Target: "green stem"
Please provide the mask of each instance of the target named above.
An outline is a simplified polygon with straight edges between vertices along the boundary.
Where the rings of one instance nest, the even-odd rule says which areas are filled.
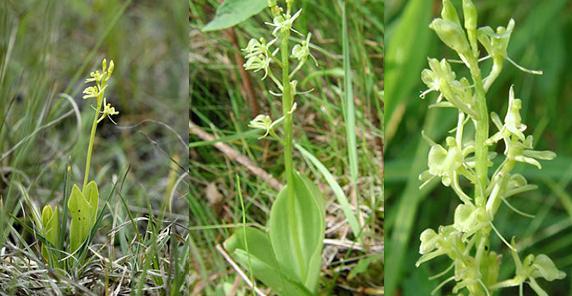
[[[84,178],[83,186],[82,190],[85,189],[89,179],[89,174],[92,155],[96,131],[98,122],[97,123],[99,113],[102,106],[103,97],[97,97],[97,107],[96,107],[93,121],[91,129],[90,138],[88,148]]]
[[[477,181],[475,186],[476,200],[477,206],[484,206],[486,199],[486,190],[488,183],[488,147],[485,143],[489,136],[489,118],[486,99],[486,91],[485,91],[477,58],[473,56],[467,56],[467,58],[473,82],[474,82],[476,91],[476,106],[478,117],[472,121],[474,121],[476,131],[475,140],[476,172]]]
[[[298,228],[296,216],[296,200],[294,184],[293,153],[293,134],[292,119],[293,115],[291,111],[293,103],[293,98],[289,75],[289,48],[288,41],[290,34],[289,30],[282,33],[281,43],[282,75],[283,94],[282,101],[284,121],[284,131],[285,135],[284,144],[284,156],[285,170],[287,181],[287,193],[290,217],[289,218],[289,226],[292,230],[294,235],[292,236],[296,258],[294,258],[300,267],[304,265],[300,241],[298,235]]]
[[[476,93],[476,100],[475,104],[478,117],[473,119],[476,131],[475,138],[476,175],[475,190],[475,200],[477,207],[485,207],[486,199],[486,189],[488,185],[488,147],[485,143],[489,136],[489,118],[486,97],[486,91],[483,83],[480,69],[478,63],[478,57],[467,53],[466,58],[475,87]],[[476,263],[477,271],[480,273],[481,260],[486,252],[485,247],[488,243],[490,231],[489,226],[480,230],[480,236],[477,250]],[[484,288],[479,285],[475,285],[474,290],[479,291]],[[477,295],[482,295],[482,292]]]

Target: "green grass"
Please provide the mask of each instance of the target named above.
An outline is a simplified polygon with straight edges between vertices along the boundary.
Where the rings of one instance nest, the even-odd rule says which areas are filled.
[[[363,223],[362,239],[372,249],[365,251],[337,248],[326,242],[326,259],[322,270],[321,291],[327,294],[348,295],[363,288],[378,294],[383,290],[383,266],[379,256],[370,264],[370,268],[354,277],[348,274],[362,258],[365,262],[383,250],[383,204],[381,159],[382,119],[381,88],[383,56],[383,25],[379,16],[384,14],[382,1],[346,1],[347,33],[344,31],[341,4],[323,0],[296,2],[305,11],[297,22],[300,31],[313,33],[314,52],[319,62],[319,67],[305,66],[301,71],[298,87],[300,91],[314,89],[309,95],[297,97],[298,107],[295,113],[294,139],[303,150],[294,150],[294,161],[297,168],[319,185],[325,196],[327,208],[327,239],[358,242],[349,225]],[[249,294],[250,289],[224,258],[218,255],[216,246],[224,241],[243,220],[251,224],[266,225],[270,207],[278,192],[275,188],[253,175],[243,166],[229,159],[214,146],[215,142],[204,140],[191,133],[190,150],[192,217],[196,272],[195,291],[208,295],[224,295],[225,289]],[[191,120],[218,139],[216,143],[224,143],[254,162],[259,167],[281,182],[285,182],[280,145],[270,140],[257,140],[258,135],[249,131],[247,124],[254,116],[241,86],[242,79],[235,57],[239,50],[228,38],[225,32],[200,33],[200,28],[211,19],[219,1],[210,1],[203,5],[191,3],[191,47],[190,64]],[[281,113],[279,99],[269,94],[266,87],[255,76],[250,75],[259,109],[277,119]],[[268,11],[265,16],[258,16],[239,25],[235,29],[239,47],[244,47],[251,36],[263,36],[262,19],[268,19]],[[357,184],[356,198],[361,206],[360,219],[349,223],[344,220],[352,212],[356,217],[359,212],[350,206],[353,183]],[[244,217],[238,196],[237,175],[241,184],[240,192],[244,198]],[[337,202],[346,198],[349,202]]]
[[[569,1],[556,0],[552,1],[481,1],[477,4],[482,18],[479,23],[501,25],[512,17],[517,23],[508,51],[511,58],[526,67],[545,71],[542,77],[526,75],[507,63],[506,69],[489,92],[489,109],[504,112],[506,108],[507,89],[512,83],[523,102],[523,121],[528,123],[528,131],[534,135],[540,149],[551,149],[559,155],[556,159],[545,163],[541,173],[534,168],[518,167],[519,171],[533,183],[539,185],[539,190],[524,194],[512,203],[520,211],[537,213],[534,219],[527,219],[502,206],[494,225],[508,238],[518,236],[518,249],[526,252],[545,253],[551,257],[559,268],[570,274],[572,267],[569,254],[572,238],[570,226],[570,158],[572,154],[572,143],[569,136],[572,129],[567,113],[572,99],[572,91],[569,86],[572,77],[566,69],[572,62],[566,54],[572,47],[569,37],[572,21],[570,14],[572,7]],[[427,188],[423,191],[418,190],[417,173],[426,166],[426,152],[429,147],[421,138],[420,130],[433,131],[430,138],[443,140],[447,127],[454,124],[454,114],[446,111],[426,110],[426,103],[417,98],[424,88],[419,77],[428,57],[450,56],[451,52],[437,46],[437,40],[428,28],[431,16],[423,14],[431,9],[420,9],[427,1],[388,1],[386,15],[388,24],[387,47],[387,93],[394,94],[387,102],[386,131],[386,192],[389,205],[387,228],[388,257],[393,261],[387,262],[387,295],[418,295],[430,292],[438,283],[427,278],[447,268],[444,262],[415,268],[414,263],[418,259],[419,235],[423,229],[441,224],[450,224],[456,202],[454,195],[446,189]],[[571,282],[568,276],[564,281],[542,284],[550,295],[569,295]],[[413,32],[419,36],[413,47],[405,41],[404,32]],[[499,240],[494,239],[492,248],[507,249]],[[501,270],[501,277],[510,275],[510,270]],[[437,6],[431,11],[440,11]],[[508,289],[507,293],[518,293]]]

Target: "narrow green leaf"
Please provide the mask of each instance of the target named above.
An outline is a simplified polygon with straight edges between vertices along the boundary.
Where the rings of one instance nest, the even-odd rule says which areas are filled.
[[[356,237],[361,233],[361,228],[357,219],[353,212],[350,204],[346,196],[341,187],[337,182],[335,178],[321,162],[313,155],[302,147],[296,143],[295,147],[301,152],[303,156],[313,164],[323,176],[330,187],[334,193],[339,204],[345,216],[347,221]]]
[[[204,32],[219,30],[234,26],[261,12],[265,8],[267,7],[267,0],[225,0],[223,4],[219,6],[216,12],[215,18],[205,26],[202,30]]]
[[[346,1],[338,1],[342,8],[342,30],[343,52],[344,85],[344,90],[342,103],[344,114],[344,118],[346,133],[346,141],[351,181],[353,188],[357,193],[358,190],[358,167],[357,144],[356,136],[355,132],[356,128],[355,109],[353,92],[351,60],[349,42],[349,32],[347,23],[346,8]]]
[[[312,292],[316,290],[320,273],[321,257],[325,229],[324,220],[324,207],[322,198],[316,186],[296,172],[294,178],[294,184],[286,185],[278,196],[272,207],[269,222],[269,230],[270,240],[278,262],[284,273],[291,274],[308,289]],[[295,197],[294,201],[288,200],[287,186],[294,185]]]
[[[429,47],[430,39],[430,31],[428,27],[429,20],[431,16],[433,2],[425,0],[412,0],[407,4],[402,15],[388,38],[385,63],[386,67],[385,86],[385,110],[386,146],[397,128],[400,118],[395,116],[397,107],[400,105],[406,106],[408,100],[416,97],[411,95],[414,88],[418,83],[419,76],[410,73],[419,73],[426,61],[425,58]]]

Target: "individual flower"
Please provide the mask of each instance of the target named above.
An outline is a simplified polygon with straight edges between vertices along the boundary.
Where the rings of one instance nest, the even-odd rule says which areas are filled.
[[[257,115],[254,119],[250,121],[249,125],[248,125],[250,128],[261,129],[266,131],[264,135],[259,138],[263,138],[265,137],[269,134],[272,127],[273,122],[270,116],[263,114],[259,114],[261,115]]]
[[[519,140],[524,141],[525,139],[523,132],[527,129],[526,125],[522,124],[522,120],[521,116],[520,111],[522,107],[522,101],[519,99],[515,99],[514,94],[514,90],[512,85],[509,92],[509,103],[507,113],[505,117],[505,128],[511,133],[516,136]]]
[[[265,130],[265,134],[262,136],[258,138],[261,139],[267,136],[272,132],[272,130],[275,126],[283,121],[285,117],[283,116],[278,119],[274,122],[269,115],[261,114],[256,116],[253,120],[251,120],[248,126],[251,128],[260,129]],[[297,105],[298,104],[294,103],[291,110],[287,113],[292,114],[296,109]]]
[[[537,160],[550,160],[556,157],[555,153],[551,151],[539,151],[533,149],[533,136],[525,136],[523,132],[526,130],[526,125],[522,124],[520,112],[522,102],[514,97],[514,92],[512,86],[509,93],[509,106],[503,124],[496,113],[491,113],[491,119],[499,131],[489,138],[486,143],[490,145],[496,143],[502,139],[505,144],[505,155],[509,159],[533,165],[540,169],[541,165]]]
[[[510,287],[519,287],[521,291],[525,282],[535,291],[537,295],[548,295],[539,285],[535,279],[542,278],[548,281],[560,280],[565,278],[566,274],[557,268],[553,261],[545,254],[541,254],[536,256],[531,254],[526,257],[523,261],[521,261],[516,251],[511,252],[516,268],[516,274],[514,278],[500,282],[492,287],[496,289]]]
[[[97,122],[99,123],[101,121],[106,117],[110,119],[113,123],[115,123],[111,117],[111,116],[119,114],[118,110],[117,112],[115,108],[116,107],[111,106],[111,104],[106,102],[106,98],[104,98],[104,100],[103,105],[104,109],[101,113],[101,115]]]
[[[452,180],[455,176],[455,171],[459,169],[463,164],[463,154],[461,150],[457,145],[454,138],[450,137],[446,138],[447,145],[447,149],[440,145],[433,142],[428,155],[428,170],[420,175],[421,180],[426,182],[435,177],[440,177],[443,185],[447,187],[451,185]]]
[[[264,38],[256,39],[252,38],[249,42],[246,48],[245,48],[241,50],[247,54],[245,56],[248,60],[248,58],[259,55],[264,55],[268,56],[270,52],[270,48],[276,41],[275,39],[267,43],[266,42]]]
[[[446,254],[453,259],[457,257],[457,255],[463,253],[464,246],[461,240],[461,234],[453,226],[449,225],[450,226],[440,226],[438,232],[438,233],[431,229],[427,229],[422,232],[420,236],[421,244],[418,252],[422,255],[416,263],[416,266],[440,256]]]
[[[245,57],[247,60],[243,66],[244,66],[246,70],[252,70],[253,72],[257,72],[264,69],[265,74],[262,79],[264,79],[267,77],[270,65],[272,60],[270,56],[270,46],[276,41],[273,40],[267,44],[264,38],[257,39],[251,39],[246,47],[241,51],[245,52]]]
[[[428,59],[430,69],[425,69],[422,71],[421,78],[423,82],[427,85],[428,89],[421,93],[420,97],[423,98],[430,92],[436,91],[441,93],[437,100],[436,106],[443,107],[455,107],[459,109],[463,112],[472,116],[476,116],[473,106],[473,95],[469,81],[465,77],[460,80],[455,80],[456,75],[452,70],[450,64],[443,58],[440,62],[436,59]],[[448,102],[441,102],[443,96]]]
[[[259,71],[264,70],[264,75],[262,79],[264,79],[267,77],[271,61],[271,60],[268,56],[264,55],[257,55],[251,57],[245,62],[244,67],[246,70],[250,70],[254,72],[258,72]]]
[[[299,9],[294,15],[286,14],[275,16],[272,23],[266,22],[265,24],[272,26],[274,29],[272,33],[274,37],[279,37],[278,34],[284,32],[290,31],[290,30],[300,35],[303,35],[297,31],[293,29],[293,22],[300,16],[302,9]]]
[[[473,203],[467,203],[458,205],[455,211],[454,216],[454,222],[453,227],[460,232],[462,232],[464,238],[468,238],[481,229],[488,226],[490,222],[490,219],[486,212],[484,208],[480,207],[477,208]]]
[[[99,96],[101,92],[98,86],[91,86],[84,89],[83,94],[84,94],[83,99],[95,98],[99,97]]]
[[[296,59],[301,63],[305,62],[308,56],[310,56],[316,65],[317,66],[318,65],[317,61],[313,55],[311,54],[309,46],[310,45],[310,41],[312,34],[308,32],[306,39],[299,44],[296,44],[292,49],[292,54],[291,56]]]
[[[515,25],[515,20],[511,19],[506,27],[499,26],[495,32],[492,28],[488,26],[484,27],[478,29],[478,39],[485,49],[490,56],[497,59],[503,59],[507,57],[507,49],[510,38]]]

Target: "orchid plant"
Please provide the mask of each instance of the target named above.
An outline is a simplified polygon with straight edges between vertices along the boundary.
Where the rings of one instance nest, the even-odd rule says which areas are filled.
[[[431,145],[428,157],[428,169],[419,176],[423,187],[435,178],[454,191],[461,201],[455,211],[452,225],[440,226],[437,230],[427,229],[421,233],[420,257],[416,266],[443,255],[453,261],[449,268],[435,277],[444,276],[453,269],[453,275],[441,282],[434,293],[447,283],[454,281],[453,293],[461,295],[491,295],[502,288],[519,287],[519,295],[523,296],[524,284],[528,284],[537,295],[548,295],[536,281],[540,278],[550,281],[565,278],[565,273],[559,270],[548,256],[528,254],[523,261],[514,240],[509,243],[494,226],[494,217],[502,203],[519,213],[524,214],[510,205],[508,199],[516,194],[535,189],[534,185],[529,184],[524,176],[512,171],[519,162],[541,168],[540,160],[551,160],[556,156],[552,151],[537,151],[533,147],[533,136],[525,134],[527,126],[523,123],[520,113],[522,101],[515,97],[514,87],[510,88],[508,95],[508,109],[503,120],[494,112],[489,113],[487,105],[487,92],[501,72],[506,60],[525,72],[542,75],[541,71],[528,70],[516,64],[507,54],[507,48],[516,22],[511,19],[506,27],[498,27],[496,31],[489,27],[477,27],[477,9],[471,0],[463,0],[462,7],[464,22],[460,20],[455,7],[450,0],[443,0],[441,17],[434,20],[429,26],[447,46],[457,53],[460,59],[459,63],[467,67],[470,73],[470,80],[464,77],[458,79],[448,59],[429,59],[429,69],[423,70],[421,77],[429,89],[421,94],[422,98],[433,91],[439,94],[436,103],[430,107],[452,108],[458,112],[457,126],[445,140],[445,145],[441,145],[423,135]],[[515,275],[510,279],[498,280],[502,256],[489,248],[492,231],[508,246],[515,265]],[[492,152],[498,144],[504,146],[504,158],[498,167],[490,174],[496,154]],[[479,63],[492,58],[492,66],[487,76],[483,78],[482,69]],[[461,185],[461,178],[473,185],[473,192],[467,192]],[[475,131],[472,139],[465,134],[466,125],[471,123]],[[491,120],[497,131],[490,136],[489,124]],[[481,58],[479,44],[485,49],[486,55]]]
[[[322,197],[317,187],[307,178],[295,170],[293,159],[293,119],[296,108],[295,97],[303,92],[297,91],[297,81],[293,78],[309,59],[317,62],[310,52],[311,33],[305,36],[294,28],[294,22],[302,13],[301,9],[293,13],[293,0],[285,0],[285,7],[278,4],[277,0],[269,0],[268,5],[273,16],[273,21],[266,24],[273,28],[271,40],[267,42],[265,38],[251,39],[243,50],[246,58],[245,69],[255,72],[263,72],[262,81],[269,77],[277,89],[270,94],[282,98],[282,117],[273,121],[269,115],[258,115],[249,123],[250,127],[266,131],[263,137],[270,135],[277,139],[284,147],[285,172],[287,184],[280,192],[272,205],[267,230],[261,230],[250,227],[241,227],[223,244],[227,251],[255,278],[262,282],[280,295],[315,295],[318,289],[325,227],[325,212]],[[290,43],[292,34],[300,35],[302,41],[291,47]],[[274,129],[281,123],[283,127],[283,134],[280,138]],[[276,68],[281,70],[280,78],[273,73]],[[291,67],[291,61],[296,62],[296,67]]]
[[[106,100],[105,92],[108,86],[108,82],[114,70],[114,62],[110,61],[109,66],[105,58],[101,65],[102,69],[90,73],[90,78],[86,79],[86,83],[95,83],[83,90],[83,99],[95,100],[94,115],[92,123],[86,159],[85,173],[82,188],[74,184],[67,203],[68,212],[71,217],[68,251],[73,257],[87,240],[95,224],[98,210],[99,194],[97,183],[89,178],[90,169],[97,126],[103,119],[108,118],[113,121],[110,117],[120,113]],[[64,243],[60,241],[61,223],[67,223],[67,221],[61,221],[58,208],[45,205],[41,213],[40,233],[44,238],[42,253],[45,259],[53,266],[60,266]]]

